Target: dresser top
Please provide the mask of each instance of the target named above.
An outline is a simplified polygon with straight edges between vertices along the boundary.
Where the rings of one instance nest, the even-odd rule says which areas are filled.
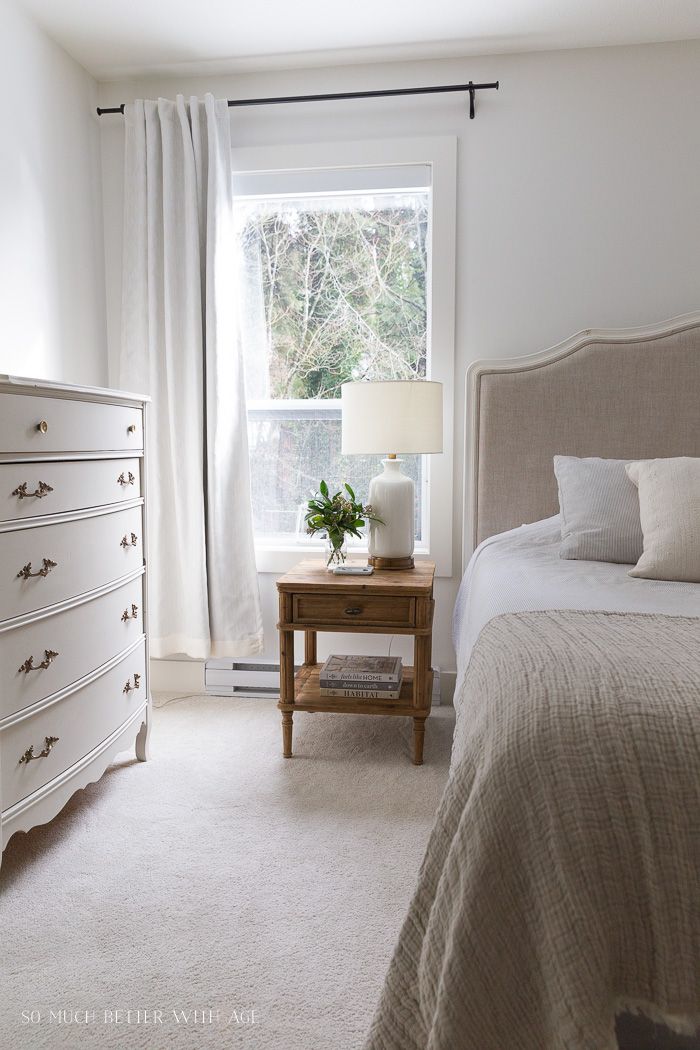
[[[360,592],[374,594],[430,595],[432,591],[435,566],[433,562],[425,561],[417,561],[413,569],[395,570],[375,570],[371,576],[343,575],[336,575],[328,571],[324,563],[318,560],[303,560],[277,580],[277,586],[280,591],[290,592],[313,591]],[[366,564],[366,560],[349,559],[348,564]]]
[[[106,388],[83,386],[39,379],[13,376],[5,374],[0,374],[0,391],[4,392],[38,396],[62,397],[68,399],[88,400],[107,403],[125,403],[129,404],[149,402],[151,398],[147,395]]]

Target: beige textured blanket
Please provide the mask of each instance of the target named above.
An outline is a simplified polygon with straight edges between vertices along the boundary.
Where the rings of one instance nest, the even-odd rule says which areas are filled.
[[[693,1030],[700,1015],[700,619],[566,611],[510,614],[496,618],[481,633],[464,682],[464,708],[456,733],[451,774],[366,1046],[367,1050],[615,1050],[614,1017],[620,1006],[630,1004],[682,1031]]]

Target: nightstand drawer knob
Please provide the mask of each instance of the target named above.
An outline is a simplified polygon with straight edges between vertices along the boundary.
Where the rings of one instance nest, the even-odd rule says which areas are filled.
[[[345,610],[345,614],[351,616],[359,615],[362,611],[362,607],[347,607]]]

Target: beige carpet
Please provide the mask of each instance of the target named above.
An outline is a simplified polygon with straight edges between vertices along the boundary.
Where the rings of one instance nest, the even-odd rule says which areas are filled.
[[[436,708],[427,725],[425,766],[411,766],[409,720],[299,714],[295,719],[295,759],[282,760],[279,714],[271,701],[198,698],[170,703],[155,713],[152,761],[143,765],[126,756],[100,782],[77,794],[52,824],[15,836],[6,849],[0,880],[0,950],[3,956],[0,995],[0,1046],[16,1048],[119,1047],[168,1050],[184,1047],[240,1047],[246,1050],[354,1050],[361,1046],[415,879],[446,776],[454,718],[453,708]],[[71,1010],[87,1011],[87,1021],[69,1023]]]

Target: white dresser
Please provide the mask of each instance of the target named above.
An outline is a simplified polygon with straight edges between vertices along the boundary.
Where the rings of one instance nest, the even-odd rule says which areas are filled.
[[[147,398],[108,390],[73,387],[0,376],[0,816],[3,848],[14,831],[27,830],[54,817],[75,791],[98,779],[117,753],[135,745],[138,759],[147,759],[150,708],[148,674],[144,444]]]

